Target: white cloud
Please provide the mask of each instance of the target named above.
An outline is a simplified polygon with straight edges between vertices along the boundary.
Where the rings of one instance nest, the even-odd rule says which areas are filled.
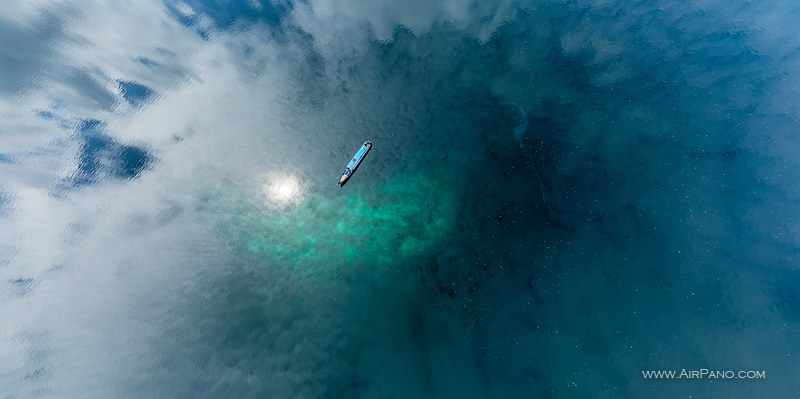
[[[401,26],[409,29],[417,36],[424,35],[436,25],[445,24],[459,30],[463,29],[483,41],[487,40],[502,23],[515,18],[515,9],[518,5],[516,1],[490,2],[449,0],[437,2],[418,0],[400,2],[385,0],[364,3],[357,1],[312,0],[308,2],[297,2],[291,15],[292,22],[313,36],[318,50],[323,54],[334,57],[338,54],[358,53],[369,40],[388,41],[392,39],[394,31]]]
[[[185,17],[193,17],[197,15],[197,14],[193,7],[192,7],[188,4],[182,1],[177,1],[175,5],[175,8],[177,12],[181,15]]]
[[[214,233],[215,225],[198,209],[209,185],[229,184],[243,192],[241,202],[262,200],[264,180],[281,168],[293,168],[288,186],[302,186],[305,176],[341,167],[328,161],[341,144],[334,134],[350,134],[358,141],[369,131],[400,132],[419,126],[422,118],[439,119],[437,104],[420,102],[429,88],[413,84],[436,82],[437,76],[416,76],[413,82],[394,77],[385,81],[365,74],[345,83],[359,96],[346,96],[326,81],[307,81],[338,67],[337,62],[374,66],[375,58],[365,54],[373,40],[389,40],[399,24],[421,37],[443,24],[485,43],[504,22],[515,19],[515,2],[372,2],[313,0],[297,3],[285,22],[312,35],[314,48],[330,63],[315,66],[306,38],[290,31],[276,40],[267,26],[241,25],[230,31],[212,31],[207,41],[169,16],[160,2],[103,2],[81,9],[24,4],[3,8],[0,15],[28,42],[44,43],[25,56],[44,65],[34,78],[18,74],[23,93],[0,96],[0,128],[4,132],[3,150],[18,157],[17,163],[0,166],[0,189],[11,194],[9,225],[0,235],[10,266],[0,266],[0,284],[19,279],[22,289],[2,291],[0,316],[0,334],[0,385],[45,390],[44,396],[117,396],[138,381],[126,380],[123,371],[162,371],[158,344],[204,344],[193,324],[216,325],[207,315],[186,314],[208,309],[191,301],[225,303],[220,291],[226,282],[248,277],[230,263],[228,250]],[[158,165],[135,180],[102,184],[56,196],[52,187],[76,168],[76,148],[67,137],[78,119],[93,117],[108,123],[105,132],[121,142],[139,144],[156,154]],[[294,291],[321,290],[297,303],[327,309],[324,300],[342,299],[332,288],[304,287],[288,277],[277,290],[258,297],[272,298],[288,330],[263,333],[278,346],[271,371],[288,361],[311,362],[332,357],[326,351],[346,345],[325,336],[332,322],[320,316],[297,320],[285,315],[295,310],[281,300]],[[574,57],[587,50],[594,63],[615,65],[593,70],[592,82],[598,86],[620,83],[633,66],[622,62],[626,45],[616,37],[624,26],[569,31],[559,36],[563,52]],[[537,76],[535,94],[524,79],[512,73],[487,82],[497,95],[530,108],[548,93],[564,93],[563,102],[571,99],[566,81]],[[254,381],[223,360],[212,358],[205,367],[176,361],[176,369],[201,380]],[[159,93],[151,104],[136,109],[119,100],[116,79],[137,81]],[[770,112],[796,118],[796,86],[778,88],[796,77],[784,75],[771,84],[790,101],[765,102]],[[511,46],[512,66],[527,74],[526,67],[544,54],[533,40]],[[308,363],[294,375],[271,375],[275,391],[317,380]],[[755,42],[776,54],[786,54],[786,46],[774,39],[786,37],[764,30]],[[785,137],[768,148],[786,159],[796,158],[792,138]],[[40,21],[53,21],[57,27],[45,43],[29,32]],[[409,138],[397,132],[385,157],[400,157]],[[184,3],[178,4],[180,14],[200,18],[202,27],[212,27],[211,21]],[[751,21],[753,27],[783,21],[773,13]],[[622,110],[643,119],[654,118],[655,113],[646,108]],[[282,183],[266,190],[274,199],[288,195]],[[58,117],[50,122],[35,115],[35,110],[52,110]],[[794,191],[795,171],[777,184]],[[26,372],[45,370],[39,379],[20,383]],[[424,70],[436,75],[440,66],[433,61]],[[298,342],[291,333],[308,333],[310,337]],[[309,392],[320,392],[321,386],[310,384]],[[504,330],[502,323],[486,327]],[[76,77],[61,70],[84,73]]]

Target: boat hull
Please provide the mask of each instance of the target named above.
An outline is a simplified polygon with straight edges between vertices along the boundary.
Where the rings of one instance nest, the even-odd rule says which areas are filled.
[[[363,161],[367,154],[370,150],[372,146],[372,142],[368,140],[363,143],[361,147],[349,162],[346,167],[339,180],[337,184],[341,187],[349,180]]]

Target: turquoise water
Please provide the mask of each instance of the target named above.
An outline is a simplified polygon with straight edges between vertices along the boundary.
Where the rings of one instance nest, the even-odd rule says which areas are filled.
[[[713,1],[669,5],[640,1],[604,1],[456,3],[312,2],[160,1],[123,5],[97,2],[85,7],[16,2],[0,11],[0,132],[0,307],[0,397],[247,397],[358,398],[793,397],[800,393],[797,332],[800,321],[797,158],[799,45],[792,23],[800,11],[790,3],[732,5]],[[764,379],[646,379],[643,370],[763,370]],[[375,145],[345,188],[334,185],[347,161],[366,138]]]

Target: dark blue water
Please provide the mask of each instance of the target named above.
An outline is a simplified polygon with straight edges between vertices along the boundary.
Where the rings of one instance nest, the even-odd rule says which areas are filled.
[[[792,28],[800,10],[792,3],[738,4],[710,1],[670,5],[640,1],[569,1],[476,3],[285,1],[116,2],[73,6],[17,2],[0,10],[0,243],[0,398],[98,397],[249,397],[358,398],[793,397],[799,395],[800,258],[798,161],[800,41]],[[759,372],[763,378],[645,378],[644,371]],[[347,161],[367,138],[375,147],[345,188],[334,185]]]

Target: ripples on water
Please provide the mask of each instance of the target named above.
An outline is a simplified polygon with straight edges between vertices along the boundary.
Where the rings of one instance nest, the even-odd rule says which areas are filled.
[[[299,3],[258,1],[98,3],[85,7],[20,1],[0,10],[0,217],[4,226],[0,247],[0,393],[2,397],[569,397],[782,396],[797,393],[796,334],[800,313],[797,290],[797,215],[798,41],[791,28],[799,10],[789,3],[733,5],[713,1],[670,5],[641,2],[508,2],[442,5],[313,1]],[[641,369],[766,370],[766,381],[670,381],[642,379]],[[348,158],[366,138],[376,145],[350,183],[342,190],[334,184]]]

